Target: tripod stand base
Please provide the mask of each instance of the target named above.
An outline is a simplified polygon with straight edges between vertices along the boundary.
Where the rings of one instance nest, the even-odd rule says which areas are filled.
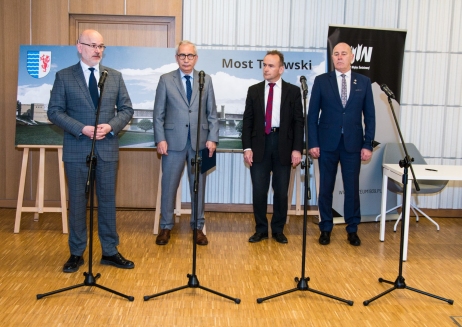
[[[257,303],[262,303],[263,301],[287,294],[297,291],[308,291],[327,297],[343,302],[347,303],[348,305],[352,306],[354,302],[350,300],[348,300],[331,295],[311,288],[308,286],[308,282],[310,279],[309,277],[303,278],[301,278],[295,277],[294,281],[298,283],[296,288],[285,291],[266,297],[257,299]]]
[[[130,301],[134,301],[134,297],[133,296],[129,296],[103,286],[96,283],[96,280],[102,276],[99,273],[95,276],[91,273],[84,272],[85,279],[83,283],[68,287],[60,289],[50,292],[43,294],[37,294],[36,299],[40,299],[47,296],[55,294],[74,289],[85,286],[96,287],[128,299]]]
[[[236,304],[240,304],[241,300],[237,298],[233,298],[227,295],[218,292],[200,285],[196,275],[192,274],[187,274],[188,279],[188,284],[183,286],[158,293],[152,295],[144,296],[144,301],[147,301],[152,298],[157,297],[177,291],[187,288],[199,288],[214,294],[228,299],[235,302]]]
[[[364,306],[366,306],[373,301],[395,290],[396,289],[408,289],[415,292],[431,297],[435,298],[439,300],[444,301],[452,305],[454,302],[453,300],[444,298],[427,292],[410,287],[406,285],[404,277],[400,276],[399,275],[395,281],[396,282],[393,282],[379,278],[378,280],[381,284],[382,282],[387,283],[393,285],[393,287],[389,289],[370,299],[363,302]]]

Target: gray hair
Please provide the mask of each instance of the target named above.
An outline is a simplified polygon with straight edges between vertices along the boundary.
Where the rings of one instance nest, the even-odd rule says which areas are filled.
[[[194,49],[195,54],[197,54],[197,49],[195,44],[187,40],[183,40],[181,41],[180,41],[176,47],[176,53],[178,56],[178,51],[180,46],[185,45],[192,45]]]

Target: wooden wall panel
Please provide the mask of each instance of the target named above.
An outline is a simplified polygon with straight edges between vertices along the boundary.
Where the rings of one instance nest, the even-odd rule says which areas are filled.
[[[98,1],[90,0],[82,0],[78,1],[74,0],[69,0],[69,13],[87,14],[108,15],[125,15],[125,0],[96,0]]]
[[[126,5],[127,15],[159,16],[175,17],[175,44],[182,40],[183,4],[183,0],[156,0],[148,1],[130,0],[126,0]]]
[[[138,19],[158,19],[161,23],[152,25],[150,31],[129,25],[124,27],[112,25],[123,32],[112,33],[108,30],[103,34],[106,43],[113,45],[148,46],[172,47],[181,39],[182,7],[182,0],[164,1],[138,0],[101,0],[97,1],[83,0],[0,0],[0,26],[3,31],[0,35],[0,43],[5,50],[0,62],[0,207],[16,207],[20,171],[23,150],[14,148],[15,128],[15,114],[19,44],[75,44],[75,38],[70,32],[71,14],[89,14],[100,19],[106,19],[111,15],[118,15],[118,20],[123,20],[123,15],[142,16]],[[121,150],[121,159],[119,164],[117,205],[127,207],[154,207],[160,161],[154,151],[150,150]],[[57,155],[55,151],[46,151],[45,199],[48,205],[59,204],[59,191],[57,173]],[[38,155],[33,150],[30,156],[25,202],[30,204],[34,201],[38,166]],[[164,36],[167,29],[171,36],[173,30],[173,37]],[[90,27],[99,28],[103,26],[97,24]],[[133,33],[139,36],[132,37]]]
[[[154,208],[157,194],[158,178],[160,163],[157,153],[154,149],[134,150],[123,149],[120,151],[119,170],[117,183],[116,202],[118,207]]]
[[[67,1],[57,0],[33,0],[31,3],[32,12],[31,13],[31,22],[32,44],[63,45],[68,44],[68,6]]]
[[[166,47],[173,47],[175,44],[175,18],[169,17],[155,17],[133,16],[112,16],[76,15],[72,14],[70,17],[69,39],[76,40],[82,31],[89,28],[97,30],[103,35],[105,44],[109,46],[113,45],[122,46]]]
[[[0,27],[2,31],[0,34],[0,43],[2,46],[2,55],[0,61],[0,200],[5,199],[15,200],[9,203],[14,203],[17,197],[21,158],[22,160],[22,152],[17,151],[14,146],[15,128],[15,115],[18,66],[19,44],[30,44],[30,1],[1,0],[0,3]]]

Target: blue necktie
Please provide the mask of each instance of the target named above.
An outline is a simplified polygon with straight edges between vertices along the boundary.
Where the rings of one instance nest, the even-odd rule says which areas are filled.
[[[99,97],[96,79],[94,73],[95,68],[90,68],[88,69],[92,72],[91,73],[89,80],[89,88],[90,94],[94,104],[95,108],[97,108],[98,104]]]
[[[191,100],[192,90],[190,79],[192,77],[188,75],[183,76],[186,78],[186,93],[188,101],[189,104]]]

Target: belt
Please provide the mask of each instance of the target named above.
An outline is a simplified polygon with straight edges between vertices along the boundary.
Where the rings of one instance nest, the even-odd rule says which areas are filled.
[[[279,127],[271,127],[270,132],[270,133],[279,132]]]

